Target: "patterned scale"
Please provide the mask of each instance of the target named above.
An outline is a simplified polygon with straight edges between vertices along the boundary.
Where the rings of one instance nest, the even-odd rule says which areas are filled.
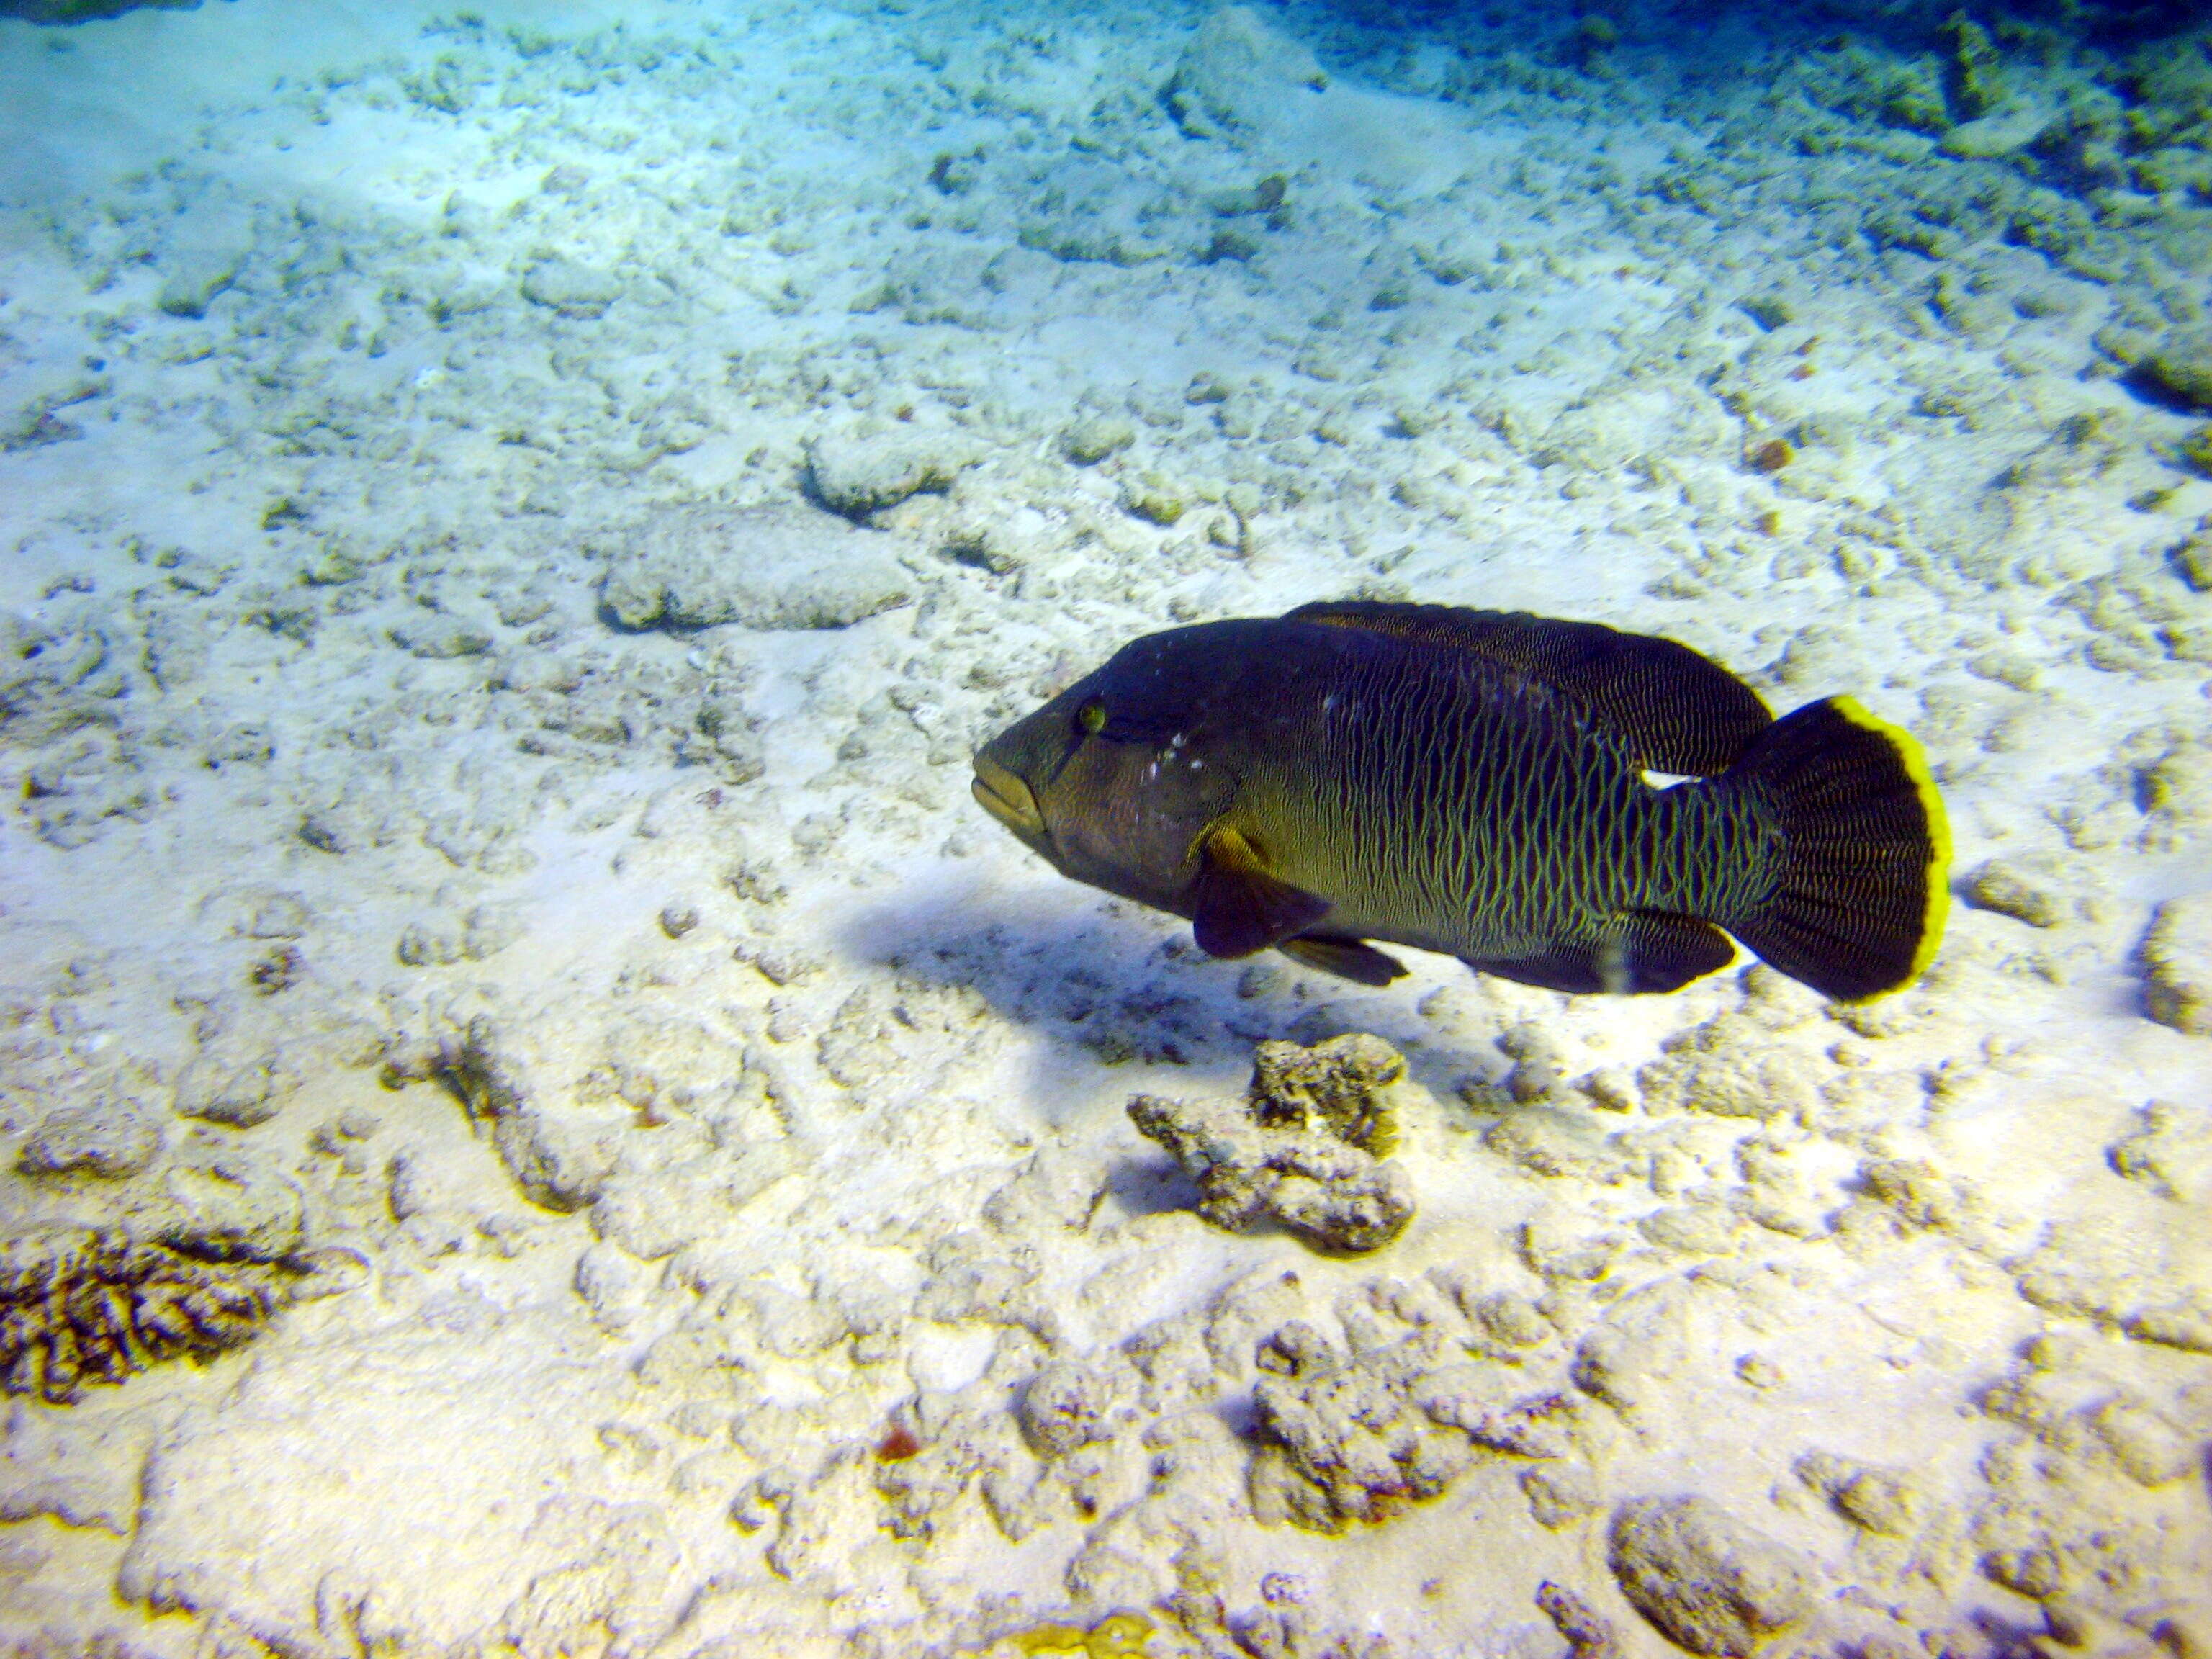
[[[1334,895],[1346,919],[1388,917],[1396,924],[1372,931],[1484,959],[1511,959],[1571,939],[1592,940],[1613,912],[1692,889],[1682,854],[1700,849],[1674,846],[1625,744],[1546,688],[1518,679],[1486,659],[1416,647],[1364,657],[1319,720],[1310,766],[1299,769],[1286,823],[1267,839],[1295,850],[1285,877]]]
[[[1282,823],[1254,825],[1263,842],[1287,849],[1285,878],[1331,895],[1342,933],[1448,951],[1488,971],[1569,991],[1676,983],[1725,963],[1734,949],[1701,916],[1727,914],[1771,885],[1778,843],[1771,825],[1756,821],[1758,802],[1692,787],[1657,793],[1640,775],[1655,761],[1711,769],[1771,723],[1763,704],[1731,677],[1682,647],[1585,625],[1432,607],[1356,606],[1345,620],[1324,607],[1293,615],[1373,635],[1375,649],[1354,654],[1314,720],[1306,761],[1281,797]],[[1720,709],[1715,722],[1667,709],[1666,676]],[[1566,688],[1531,678],[1525,663],[1568,660]],[[1470,618],[1509,651],[1469,649],[1464,621]],[[1572,634],[1570,650],[1545,644],[1547,629]],[[1628,647],[1665,647],[1656,665]],[[1410,612],[1418,626],[1370,626]],[[1644,719],[1645,729],[1624,732],[1615,720]]]

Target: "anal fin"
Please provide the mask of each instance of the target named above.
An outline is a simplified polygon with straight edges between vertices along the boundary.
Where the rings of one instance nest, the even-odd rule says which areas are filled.
[[[1408,972],[1402,962],[1358,940],[1300,937],[1286,940],[1277,948],[1303,965],[1370,987],[1382,988]]]
[[[1206,834],[1200,845],[1199,873],[1193,890],[1194,935],[1200,948],[1214,957],[1241,957],[1282,943],[1319,922],[1330,908],[1328,902],[1271,875],[1249,841],[1235,829],[1222,826]]]
[[[1698,918],[1677,914],[1643,911],[1627,913],[1620,918],[1615,938],[1620,970],[1626,981],[1616,988],[1632,993],[1668,993],[1728,965],[1735,957],[1736,946],[1718,927]]]

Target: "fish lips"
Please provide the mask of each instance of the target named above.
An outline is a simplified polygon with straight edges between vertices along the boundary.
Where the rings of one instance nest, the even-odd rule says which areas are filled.
[[[975,756],[971,790],[977,802],[992,816],[1027,844],[1040,847],[1047,837],[1047,825],[1033,791],[1023,779],[985,754]]]

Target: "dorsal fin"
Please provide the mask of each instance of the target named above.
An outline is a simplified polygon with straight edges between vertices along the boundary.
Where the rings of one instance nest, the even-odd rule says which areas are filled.
[[[1597,623],[1547,619],[1521,612],[1487,611],[1450,606],[1364,601],[1332,601],[1298,606],[1284,618],[1395,635],[1472,651],[1567,698],[1631,742],[1646,769],[1691,775],[1715,775],[1727,769],[1773,718],[1758,695],[1728,672],[1683,645],[1662,638],[1627,633]]]

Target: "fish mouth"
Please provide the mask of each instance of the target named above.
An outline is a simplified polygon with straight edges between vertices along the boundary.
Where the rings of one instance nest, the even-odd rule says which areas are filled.
[[[995,818],[1027,842],[1042,839],[1047,826],[1032,790],[1020,777],[992,760],[979,755],[974,761],[975,775],[970,788],[977,802]]]

